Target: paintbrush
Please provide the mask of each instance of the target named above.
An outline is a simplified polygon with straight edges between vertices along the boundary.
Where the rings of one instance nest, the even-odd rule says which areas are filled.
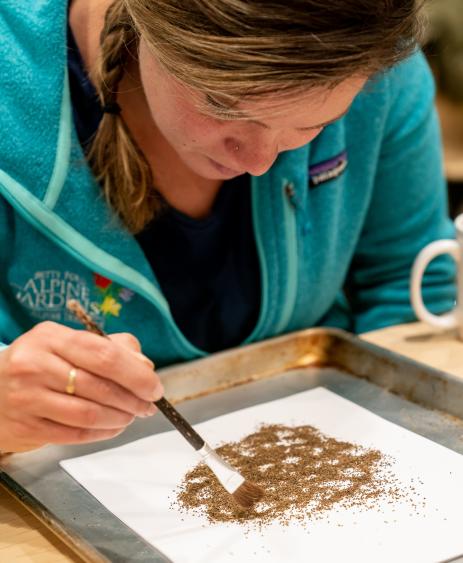
[[[217,454],[193,428],[168,400],[163,397],[154,403],[157,407],[198,453],[215,475],[221,484],[240,506],[249,509],[264,496],[264,490],[254,483],[247,480],[227,462]],[[107,338],[108,336],[94,321],[77,300],[68,300],[67,307],[84,326],[91,332]]]

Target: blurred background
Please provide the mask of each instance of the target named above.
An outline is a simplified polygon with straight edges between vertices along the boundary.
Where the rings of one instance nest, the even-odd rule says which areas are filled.
[[[442,126],[445,160],[445,171],[448,182],[450,211],[453,218],[463,211],[463,0],[428,0],[426,7],[426,13],[428,21],[424,48],[437,82],[438,89],[437,104]]]

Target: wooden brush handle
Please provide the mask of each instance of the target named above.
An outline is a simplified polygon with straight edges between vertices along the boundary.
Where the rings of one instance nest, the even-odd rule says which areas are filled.
[[[184,418],[173,406],[168,400],[163,397],[154,403],[157,407],[194,448],[195,450],[199,450],[204,446],[205,442],[201,437]]]
[[[154,403],[158,408],[174,426],[196,450],[200,450],[204,446],[205,442],[199,435],[167,399],[162,398]],[[97,324],[77,300],[68,300],[67,307],[86,328],[89,331],[107,338],[108,336]]]

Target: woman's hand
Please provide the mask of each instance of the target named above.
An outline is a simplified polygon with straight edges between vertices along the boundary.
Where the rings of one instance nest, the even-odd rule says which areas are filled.
[[[49,443],[62,444],[75,444],[107,439],[118,435],[138,416],[148,416],[157,411],[152,402],[163,396],[163,387],[154,370],[154,364],[146,357],[141,354],[139,341],[130,334],[114,334],[108,339],[86,331],[76,330],[48,321],[39,324],[15,340],[10,346],[0,353],[0,450],[6,452],[18,452],[37,448]],[[66,389],[71,380],[70,371],[75,369],[74,394],[69,394]]]

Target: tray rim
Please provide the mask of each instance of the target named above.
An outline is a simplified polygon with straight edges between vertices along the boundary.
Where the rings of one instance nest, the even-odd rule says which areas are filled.
[[[417,373],[426,375],[430,381],[442,383],[451,387],[463,388],[463,378],[449,372],[433,367],[409,357],[363,339],[359,336],[339,328],[325,327],[315,327],[292,332],[244,346],[215,353],[205,358],[200,358],[181,364],[177,364],[163,368],[158,372],[164,384],[166,395],[173,404],[195,399],[272,376],[292,369],[314,367],[338,367],[345,371],[349,371],[344,364],[338,364],[330,360],[329,353],[340,343],[348,343],[357,347],[360,351],[367,352],[376,358],[383,360],[390,364],[405,366]],[[195,372],[204,367],[216,369],[216,364],[221,365],[240,353],[247,353],[260,350],[265,346],[281,346],[296,341],[303,341],[319,336],[318,345],[305,354],[295,363],[286,364],[283,362],[272,371],[257,374],[234,377],[232,381],[226,381],[208,390],[204,390],[186,395],[180,395],[172,384],[174,379],[185,376],[185,372]],[[436,409],[439,405],[433,405],[421,400],[412,394],[396,392],[393,388],[386,388],[391,392],[428,409]],[[463,410],[461,415],[444,409],[439,409],[444,413],[463,419]],[[362,375],[361,377],[376,384],[375,378]],[[360,377],[358,373],[350,372],[353,376]],[[204,369],[200,377],[204,377]]]

